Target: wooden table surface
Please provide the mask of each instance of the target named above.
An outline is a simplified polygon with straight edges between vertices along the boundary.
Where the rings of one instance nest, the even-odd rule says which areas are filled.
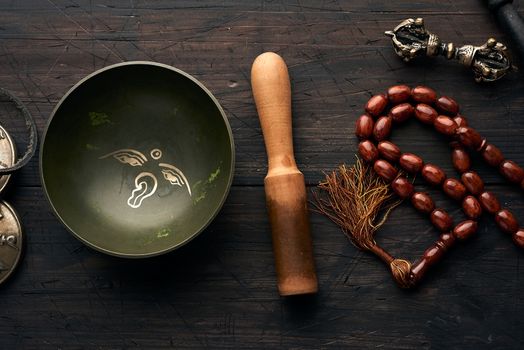
[[[26,254],[15,275],[0,288],[0,349],[137,348],[458,348],[520,348],[524,341],[524,280],[520,266],[523,254],[489,217],[481,218],[477,236],[453,249],[414,291],[398,289],[385,267],[375,257],[357,250],[334,224],[317,213],[310,214],[320,291],[315,297],[281,299],[277,292],[263,184],[267,166],[263,141],[250,87],[250,67],[255,57],[264,51],[277,51],[287,62],[292,82],[296,157],[311,191],[327,172],[343,162],[354,163],[357,141],[353,133],[354,124],[368,98],[394,84],[427,85],[458,100],[471,125],[505,152],[506,156],[524,165],[524,83],[522,70],[496,83],[477,85],[470,71],[444,59],[423,60],[407,65],[397,58],[383,33],[408,17],[424,17],[428,28],[458,45],[484,43],[489,36],[506,39],[481,1],[336,1],[300,0],[287,1],[51,0],[1,0],[0,5],[0,86],[11,90],[24,101],[37,120],[40,136],[54,106],[70,87],[89,73],[110,64],[132,60],[151,60],[175,66],[200,79],[219,100],[230,121],[236,144],[236,172],[231,192],[218,217],[203,234],[184,248],[164,256],[143,260],[128,260],[105,256],[86,247],[70,235],[55,217],[43,195],[36,156],[16,177],[6,200],[13,204],[21,216],[27,239]],[[406,203],[395,210],[376,238],[394,254],[414,261],[438,235],[427,220]],[[447,144],[431,130],[413,122],[395,130],[393,140],[405,150],[411,150],[453,173]],[[524,197],[520,188],[506,184],[503,178],[476,157],[473,164],[491,189],[524,223]],[[462,210],[432,189],[430,193],[459,220]]]

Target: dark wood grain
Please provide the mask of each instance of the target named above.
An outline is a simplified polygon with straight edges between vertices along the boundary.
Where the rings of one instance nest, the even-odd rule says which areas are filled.
[[[234,133],[238,161],[231,193],[216,221],[198,238],[180,250],[161,257],[144,260],[122,260],[94,252],[69,235],[54,216],[41,190],[37,158],[18,174],[6,199],[18,209],[27,233],[26,254],[18,272],[0,290],[0,349],[50,348],[89,348],[112,349],[137,348],[434,348],[438,349],[519,348],[523,342],[524,284],[519,265],[522,254],[488,217],[482,217],[476,237],[452,250],[415,291],[399,290],[381,263],[353,247],[335,225],[313,211],[311,217],[320,290],[316,297],[283,300],[277,294],[268,222],[264,204],[263,178],[267,170],[264,146],[249,81],[251,63],[258,54],[269,49],[281,54],[288,63],[293,92],[295,154],[311,191],[326,172],[343,162],[353,163],[357,143],[352,129],[368,97],[398,83],[430,85],[439,92],[456,98],[470,123],[509,157],[524,166],[524,73],[515,73],[494,84],[477,85],[470,71],[443,59],[403,63],[394,54],[383,32],[408,16],[423,16],[429,29],[455,44],[481,44],[490,36],[506,39],[479,0],[407,2],[387,1],[152,1],[0,0],[0,84],[22,98],[36,118],[40,134],[56,103],[74,83],[100,67],[127,60],[152,60],[176,66],[197,77],[213,92],[225,109]],[[376,238],[396,256],[415,260],[438,235],[430,222],[406,203],[395,210]],[[394,130],[392,139],[404,151],[414,152],[454,175],[446,139],[414,121]],[[524,197],[517,187],[505,184],[503,178],[474,156],[473,166],[505,205],[524,223]],[[462,216],[459,206],[429,188],[436,201],[459,221]]]

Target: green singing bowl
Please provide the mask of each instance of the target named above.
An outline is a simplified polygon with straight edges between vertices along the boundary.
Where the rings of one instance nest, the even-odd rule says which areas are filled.
[[[40,173],[45,193],[58,218],[81,241],[91,247],[108,254],[124,257],[147,257],[162,254],[180,247],[202,232],[218,213],[228,194],[234,173],[234,147],[231,129],[223,110],[211,93],[193,77],[177,69],[163,64],[139,61],[117,64],[99,70],[80,81],[64,96],[53,111],[44,135],[40,153]]]

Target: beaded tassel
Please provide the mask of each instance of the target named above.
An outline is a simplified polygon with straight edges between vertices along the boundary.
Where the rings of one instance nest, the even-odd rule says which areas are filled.
[[[376,243],[374,235],[386,220],[389,213],[400,201],[393,201],[394,194],[387,183],[378,176],[371,167],[357,158],[356,163],[350,167],[342,165],[336,170],[326,176],[325,181],[321,182],[318,187],[321,192],[325,192],[326,196],[322,196],[321,193],[315,193],[315,205],[318,211],[325,215],[339,226],[354,245],[363,250],[372,252],[388,264],[394,276],[398,276],[398,282],[408,281],[411,264],[405,260],[394,258]]]

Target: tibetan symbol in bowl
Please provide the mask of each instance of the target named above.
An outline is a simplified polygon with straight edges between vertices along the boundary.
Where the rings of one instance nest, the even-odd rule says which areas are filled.
[[[138,208],[142,205],[143,200],[155,194],[158,187],[158,181],[155,173],[147,171],[143,171],[136,175],[134,182],[135,186],[131,193],[127,203],[131,208]],[[106,154],[98,159],[103,159],[111,157],[124,164],[134,167],[138,167],[142,168],[148,162],[148,158],[144,154],[137,150],[131,149],[122,149]],[[164,178],[172,185],[182,187],[187,190],[191,197],[191,188],[183,172],[173,165],[159,162],[158,165]],[[153,149],[150,153],[151,161],[160,160],[163,152],[159,149]]]
[[[57,216],[74,235],[89,246],[109,254],[127,257],[147,257],[170,251],[184,244],[203,230],[217,214],[226,198],[232,181],[234,165],[234,148],[231,130],[223,110],[208,90],[194,78],[183,72],[167,65],[149,62],[128,62],[104,68],[83,79],[65,95],[54,110],[46,129],[40,155],[41,176],[46,194]]]

